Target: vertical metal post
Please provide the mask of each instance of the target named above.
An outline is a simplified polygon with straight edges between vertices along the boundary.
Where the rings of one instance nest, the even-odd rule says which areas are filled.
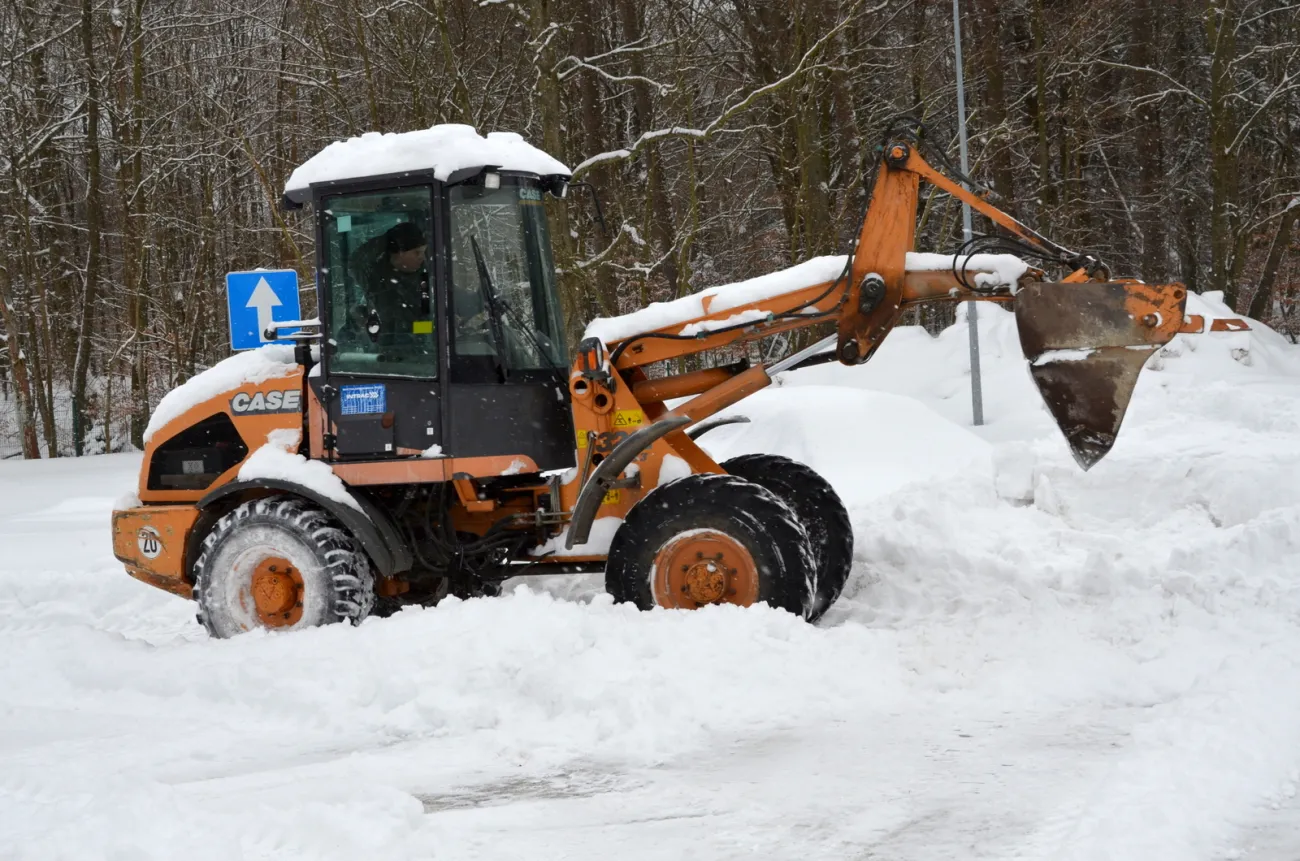
[[[960,160],[962,174],[969,174],[965,102],[959,0],[953,0],[953,23],[954,33]],[[980,427],[984,422],[983,414],[977,302],[966,302],[971,372],[971,385],[973,424]],[[963,239],[968,242],[972,237],[972,217],[969,205],[963,202]],[[962,184],[969,191],[969,187]]]

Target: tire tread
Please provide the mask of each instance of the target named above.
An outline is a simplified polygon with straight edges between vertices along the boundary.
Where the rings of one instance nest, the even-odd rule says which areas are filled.
[[[303,542],[314,545],[313,550],[323,562],[334,593],[331,609],[336,621],[346,621],[355,626],[365,619],[374,603],[374,577],[369,560],[357,541],[345,531],[337,527],[324,511],[299,498],[275,494],[241,503],[218,519],[200,543],[200,552],[192,567],[194,578],[193,597],[197,606],[196,619],[214,636],[220,636],[205,609],[204,595],[211,580],[218,573],[211,570],[211,559],[222,540],[237,532],[253,517],[276,522],[296,533]]]
[[[753,482],[727,474],[696,474],[671,481],[652,490],[629,513],[613,539],[606,565],[606,589],[617,602],[630,602],[645,610],[656,606],[649,575],[657,551],[671,536],[706,523],[747,544],[761,571],[766,571],[759,584],[759,601],[807,618],[813,595],[808,574],[815,568],[815,560],[805,531],[794,510],[772,492]]]
[[[814,621],[822,616],[839,597],[846,583],[852,567],[854,540],[851,521],[841,500],[830,484],[818,473],[807,465],[779,455],[761,453],[737,456],[720,463],[729,473],[762,485],[777,495],[797,513],[807,532],[816,557],[817,582],[810,620]]]

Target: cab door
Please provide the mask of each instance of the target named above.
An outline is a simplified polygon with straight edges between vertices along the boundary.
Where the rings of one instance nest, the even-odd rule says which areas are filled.
[[[525,455],[543,470],[566,469],[575,465],[574,428],[568,388],[568,361],[543,191],[536,176],[502,174],[490,185],[481,177],[446,187],[446,253],[442,255],[447,274],[449,362],[447,394],[449,447],[456,456]]]
[[[324,448],[337,459],[370,459],[438,453],[443,442],[439,359],[441,303],[437,302],[437,255],[430,253],[437,228],[432,185],[412,186],[331,194],[318,200],[320,257],[319,274],[324,340],[319,375],[308,378],[327,416],[333,435]]]

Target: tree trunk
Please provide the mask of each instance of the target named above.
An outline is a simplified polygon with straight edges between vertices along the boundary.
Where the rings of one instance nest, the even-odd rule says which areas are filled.
[[[799,183],[799,234],[792,238],[792,256],[796,259],[804,259],[833,251],[836,245],[829,210],[829,165],[822,118],[826,105],[824,100],[825,90],[816,74],[808,74],[795,92],[794,107],[797,125],[795,134]],[[802,56],[831,24],[821,8],[821,0],[808,0],[803,5],[803,14],[795,17],[793,58]]]
[[[87,258],[76,342],[77,346],[72,385],[73,441],[75,455],[84,454],[84,436],[88,432],[86,394],[100,273],[100,237],[102,206],[100,183],[99,118],[99,91],[95,61],[92,7],[91,0],[82,0],[81,32],[87,91],[86,114],[86,147],[87,193],[86,204]]]
[[[142,224],[133,226],[127,235],[132,244],[131,258],[134,265],[130,278],[125,279],[129,291],[128,322],[133,337],[131,369],[131,443],[137,448],[144,449],[144,433],[150,414],[148,386],[149,372],[145,342],[147,324],[146,255],[142,247],[136,255],[138,243],[136,237],[144,233]],[[140,114],[144,101],[144,66],[142,20],[145,0],[136,0],[131,21],[132,61],[132,87],[130,105],[130,137],[133,147],[130,164],[131,205],[127,207],[127,218],[134,223],[137,217],[142,221],[148,210],[143,183],[143,134]]]
[[[1045,27],[1043,9],[1043,0],[1034,0],[1031,22],[1035,69],[1035,89],[1034,114],[1038,176],[1038,198],[1041,202],[1036,208],[1038,215],[1036,228],[1045,233],[1050,233],[1051,224],[1047,213],[1056,205],[1056,195],[1051,176],[1051,158],[1048,119],[1049,112],[1046,73]]]
[[[1284,254],[1289,244],[1291,233],[1294,226],[1300,219],[1300,203],[1293,203],[1284,213],[1281,218],[1254,296],[1250,304],[1247,316],[1261,321],[1268,312],[1271,303],[1276,277]]]
[[[676,297],[681,290],[675,256],[669,253],[676,241],[671,204],[667,195],[662,165],[657,144],[650,144],[646,150],[647,177],[646,184],[649,201],[649,222],[653,253],[663,260],[658,270],[666,282],[668,298]],[[633,98],[633,138],[653,129],[654,114],[649,85],[642,80],[631,83]],[[619,0],[620,25],[625,43],[635,41],[644,35],[644,7],[638,0]],[[641,53],[637,51],[629,61],[631,75],[644,76],[646,71]],[[642,294],[642,305],[652,297]]]
[[[1211,205],[1210,210],[1210,233],[1211,263],[1210,290],[1223,290],[1225,303],[1234,309],[1237,301],[1237,286],[1232,277],[1237,225],[1237,156],[1229,151],[1236,129],[1231,67],[1235,52],[1237,12],[1233,7],[1233,0],[1209,0],[1206,12],[1207,42],[1211,51],[1209,112]]]
[[[476,125],[474,113],[469,91],[460,69],[460,63],[452,42],[445,0],[435,0],[437,22],[440,44],[447,73],[452,80],[454,100],[458,115],[457,122],[469,125]]]
[[[0,278],[4,279],[0,286],[0,322],[3,322],[7,339],[9,364],[11,371],[17,411],[17,421],[23,455],[27,460],[40,458],[40,453],[32,401],[32,396],[26,358],[22,348],[22,333],[17,314],[11,302],[11,289],[7,269],[0,267]]]
[[[1140,241],[1141,278],[1159,284],[1167,279],[1169,270],[1167,224],[1171,215],[1161,197],[1165,172],[1163,162],[1163,130],[1160,103],[1151,98],[1160,82],[1152,74],[1135,74],[1134,81],[1137,97],[1147,97],[1138,115],[1133,118],[1136,124],[1134,149],[1138,167],[1137,221],[1141,231]],[[1150,67],[1155,60],[1154,35],[1160,32],[1160,5],[1164,0],[1133,0],[1131,7],[1131,30],[1129,64],[1141,68]]]
[[[1007,107],[1004,52],[1005,32],[1003,17],[1009,13],[1004,5],[992,0],[976,0],[974,20],[978,46],[976,52],[986,84],[985,95],[981,109],[982,121],[978,124],[985,133],[994,190],[1002,197],[1001,206],[1011,214],[1015,214],[1015,207],[1011,205],[1014,193],[1010,144],[1004,139],[1008,114]]]

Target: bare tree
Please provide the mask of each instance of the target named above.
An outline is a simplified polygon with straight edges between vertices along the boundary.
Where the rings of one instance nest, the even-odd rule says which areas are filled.
[[[294,267],[312,284],[310,223],[277,207],[281,185],[293,167],[332,140],[372,130],[396,132],[446,121],[520,132],[569,163],[604,201],[605,233],[583,188],[552,212],[569,334],[578,337],[586,321],[846,248],[858,224],[880,131],[899,113],[924,119],[934,146],[953,147],[955,103],[950,0],[792,0],[784,5],[746,0],[266,0],[0,0],[0,358],[0,455],[49,456],[141,444],[151,408],[167,389],[226,355],[224,272],[261,265]],[[964,2],[974,174],[1010,207],[1060,236],[1150,280],[1180,279],[1196,290],[1224,290],[1225,299],[1284,328],[1296,322],[1297,208],[1287,208],[1300,194],[1300,8],[1288,0],[1022,0],[1012,3]],[[938,251],[960,242],[959,208],[942,195],[924,202],[918,243]]]

